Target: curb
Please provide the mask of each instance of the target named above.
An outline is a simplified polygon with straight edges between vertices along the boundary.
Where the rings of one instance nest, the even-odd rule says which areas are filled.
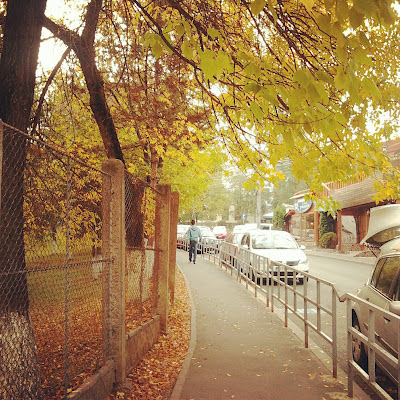
[[[191,290],[186,276],[178,265],[176,266],[181,272],[188,290],[191,307],[191,335],[187,354],[184,361],[180,372],[176,381],[171,395],[169,400],[179,400],[186,378],[194,352],[196,344],[197,339],[196,326],[196,311]]]
[[[311,250],[308,251],[306,250],[304,251],[307,256],[311,256],[328,258],[337,260],[350,261],[355,263],[367,265],[371,266],[375,264],[376,258],[368,257],[356,257],[349,255],[343,255],[335,253],[326,252],[315,252]]]

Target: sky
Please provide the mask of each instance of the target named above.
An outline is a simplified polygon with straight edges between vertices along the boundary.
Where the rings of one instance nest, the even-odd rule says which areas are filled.
[[[42,41],[39,52],[39,62],[44,71],[52,70],[59,60],[63,53],[66,47],[59,42],[61,41],[56,42],[54,39],[48,38],[51,37],[50,32],[43,28],[42,37],[43,41]],[[68,6],[64,0],[47,0],[47,4],[45,14],[53,19],[65,18],[71,21],[76,13]]]

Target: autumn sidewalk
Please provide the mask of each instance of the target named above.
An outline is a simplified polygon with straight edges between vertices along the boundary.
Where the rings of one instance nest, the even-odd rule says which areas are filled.
[[[311,350],[304,348],[303,343],[289,328],[285,328],[280,318],[269,309],[221,268],[199,257],[196,264],[189,263],[187,252],[177,251],[177,263],[186,277],[192,293],[193,304],[191,348],[173,392],[170,400],[219,400],[230,399],[253,400],[261,399],[266,400],[290,399],[319,400],[333,398],[346,398],[346,383],[333,379],[331,372]],[[358,400],[370,398],[362,392],[356,392]]]

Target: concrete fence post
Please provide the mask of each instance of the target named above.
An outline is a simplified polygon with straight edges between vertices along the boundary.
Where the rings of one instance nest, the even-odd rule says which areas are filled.
[[[113,261],[103,263],[107,266],[103,272],[104,286],[103,293],[105,306],[103,319],[106,324],[103,328],[105,331],[104,335],[108,349],[106,355],[110,358],[114,359],[116,367],[116,384],[124,382],[126,375],[126,346],[125,323],[125,181],[124,176],[125,172],[123,163],[119,160],[112,159],[104,162],[102,170],[106,174],[103,178],[103,222],[102,233],[103,259]]]
[[[156,202],[155,225],[155,253],[154,270],[155,300],[155,307],[157,312],[160,316],[160,326],[163,333],[167,333],[168,325],[169,299],[168,281],[169,283],[169,247],[170,223],[171,185],[156,185]]]
[[[178,222],[179,200],[179,192],[172,192],[171,203],[170,228],[169,255],[169,293],[171,305],[174,305],[175,284],[176,258],[177,240],[177,226]]]

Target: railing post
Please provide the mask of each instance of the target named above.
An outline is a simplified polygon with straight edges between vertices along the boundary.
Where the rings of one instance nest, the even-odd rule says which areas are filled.
[[[334,287],[331,288],[332,292],[332,349],[333,371],[333,377],[337,379],[337,373],[338,353],[337,332],[337,295],[335,290]]]
[[[105,334],[109,341],[109,357],[114,359],[116,364],[116,383],[122,383],[126,377],[126,346],[125,323],[125,187],[124,164],[119,160],[112,159],[103,163],[103,171],[106,175],[103,179],[103,213],[105,217],[102,235],[103,244],[103,258],[111,259],[110,268],[106,268],[104,272],[104,280],[109,279],[105,284],[103,295],[106,294],[105,305],[105,320],[109,325],[104,326]],[[111,177],[110,182],[108,182],[107,175]]]
[[[348,298],[346,298],[346,306],[347,314],[346,312],[347,328],[347,351],[348,373],[348,396],[353,399],[353,390],[354,370],[352,364],[353,360],[352,347],[353,335],[351,331],[352,327],[352,309],[351,300]]]
[[[266,306],[269,307],[270,297],[271,288],[270,287],[270,283],[274,284],[273,283],[270,273],[270,260],[263,257],[263,263],[264,271],[266,275]]]
[[[171,305],[175,304],[174,303],[175,283],[176,259],[177,237],[178,212],[179,212],[179,192],[173,192],[171,198],[170,232],[169,253],[169,293]]]
[[[155,226],[155,259],[154,266],[156,275],[154,284],[156,289],[155,296],[156,296],[155,303],[157,312],[160,316],[161,331],[166,334],[168,326],[169,298],[168,284],[169,278],[169,245],[170,225],[171,185],[156,185],[156,203]]]
[[[308,322],[307,324],[308,316],[308,308],[307,310],[308,304],[307,298],[308,292],[308,280],[304,278],[303,283],[303,287],[304,303],[304,332],[305,348],[309,348],[308,328]]]

